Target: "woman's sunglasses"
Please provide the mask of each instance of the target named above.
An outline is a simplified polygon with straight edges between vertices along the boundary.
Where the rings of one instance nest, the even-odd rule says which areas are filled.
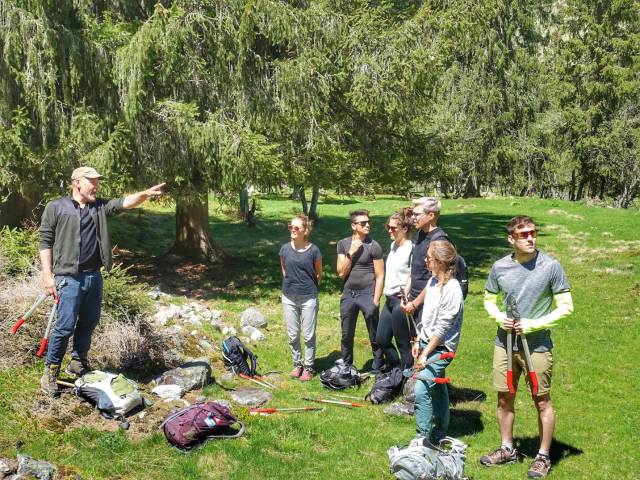
[[[302,228],[291,224],[288,224],[288,229],[289,231],[298,233],[299,232],[303,229]]]
[[[395,233],[398,229],[398,227],[396,226],[387,226],[385,227],[388,232]]]

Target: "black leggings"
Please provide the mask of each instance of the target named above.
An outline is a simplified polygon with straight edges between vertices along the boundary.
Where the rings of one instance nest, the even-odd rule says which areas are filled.
[[[414,328],[409,318],[409,325],[405,314],[400,307],[400,298],[393,296],[386,296],[386,302],[381,312],[376,335],[376,343],[383,349],[387,362],[390,367],[400,366],[404,370],[413,366],[413,360],[410,341],[411,335],[415,335]],[[391,343],[394,337],[400,356],[397,354],[396,347]]]

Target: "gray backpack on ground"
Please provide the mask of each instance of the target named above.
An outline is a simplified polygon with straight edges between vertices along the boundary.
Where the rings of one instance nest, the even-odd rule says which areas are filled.
[[[438,446],[433,445],[426,438],[420,437],[412,440],[408,446],[402,448],[397,446],[391,447],[388,451],[391,471],[397,480],[463,480],[467,445],[454,438],[446,437],[440,441]]]

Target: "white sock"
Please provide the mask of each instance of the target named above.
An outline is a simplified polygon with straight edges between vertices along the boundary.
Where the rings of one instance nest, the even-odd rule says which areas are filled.
[[[538,455],[542,456],[549,457],[549,451],[547,450],[540,449],[538,453]]]
[[[513,451],[513,443],[511,442],[502,442],[502,444],[501,446],[508,449],[509,451]]]

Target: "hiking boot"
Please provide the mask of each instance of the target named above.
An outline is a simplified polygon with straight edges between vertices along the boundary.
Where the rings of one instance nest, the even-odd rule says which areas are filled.
[[[64,371],[69,375],[73,375],[78,378],[92,370],[91,366],[86,358],[82,359],[72,359]]]
[[[298,378],[302,375],[303,371],[303,367],[301,365],[297,365],[291,371],[289,376],[292,378]]]
[[[40,380],[40,384],[42,392],[49,396],[54,398],[59,396],[59,388],[56,382],[58,378],[60,370],[59,365],[52,365],[54,364],[45,366],[44,373]]]
[[[511,464],[515,462],[517,458],[517,453],[515,449],[511,449],[511,450],[506,447],[501,446],[501,447],[488,454],[481,457],[480,459],[480,463],[485,466],[495,466],[503,464]]]
[[[535,478],[546,477],[551,467],[551,462],[549,457],[545,455],[538,454],[532,463],[528,471],[528,477]]]
[[[313,372],[312,369],[309,368],[305,368],[303,371],[302,375],[298,379],[302,382],[307,382],[311,380],[313,376]]]

